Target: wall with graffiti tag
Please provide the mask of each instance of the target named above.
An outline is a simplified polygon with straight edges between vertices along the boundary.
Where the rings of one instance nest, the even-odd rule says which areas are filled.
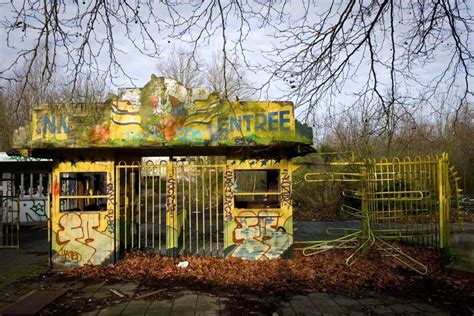
[[[65,105],[61,107],[39,106],[34,109],[26,148],[65,148],[116,147],[199,145],[220,146],[265,145],[285,143],[297,143],[312,144],[312,129],[299,123],[294,119],[294,108],[291,102],[252,101],[244,102],[223,102],[217,95],[203,89],[187,89],[174,80],[153,76],[143,88],[129,88],[120,89],[118,94],[104,103],[87,106]],[[17,144],[14,148],[25,148],[25,144]]]
[[[0,185],[0,198],[3,208],[11,210],[11,216],[19,216],[19,222],[22,224],[46,222],[48,218],[47,205],[48,173],[0,173],[1,178]]]
[[[115,220],[115,192],[114,163],[109,161],[86,160],[82,161],[70,160],[57,163],[53,171],[52,197],[52,268],[69,268],[78,267],[90,264],[94,265],[113,262],[116,251],[115,246],[120,244],[113,239],[120,234],[115,231],[118,227]]]
[[[288,160],[273,156],[269,158],[233,159],[228,159],[227,166],[226,180],[224,186],[224,213],[230,213],[225,217],[226,255],[252,260],[280,258],[289,255],[293,241],[292,203],[291,194],[292,183],[291,174],[297,168]]]
[[[290,256],[293,242],[292,201],[292,173],[296,168],[291,161],[272,154],[271,157],[239,158],[228,158],[222,166],[222,182],[217,186],[217,190],[222,190],[222,206],[216,205],[214,216],[218,216],[217,210],[221,208],[224,238],[224,255],[251,260],[273,259]],[[112,262],[119,255],[118,246],[124,241],[117,239],[120,235],[117,215],[122,210],[116,202],[117,196],[116,187],[120,187],[120,176],[115,183],[114,161],[87,160],[68,160],[56,163],[52,176],[52,246],[53,250],[52,263],[54,268],[67,268],[78,267],[90,264],[94,265]],[[184,241],[179,239],[184,230],[190,226],[192,207],[187,210],[178,204],[178,194],[179,178],[175,167],[169,162],[166,169],[165,196],[162,200],[166,206],[166,249],[171,256],[177,254]],[[209,200],[196,215],[203,219],[200,225],[204,225],[205,212],[212,208],[206,204]],[[205,235],[203,228],[195,240]],[[199,178],[188,178],[191,184]],[[206,239],[202,239],[202,248]],[[206,201],[203,194],[202,201]],[[219,197],[219,192],[214,193]]]
[[[278,211],[257,210],[255,211],[240,211],[235,218],[236,227],[233,232],[233,241],[236,246],[231,255],[237,257],[254,260],[265,259],[272,259],[279,258],[292,244],[293,240],[292,231],[288,232],[289,226],[283,214]]]

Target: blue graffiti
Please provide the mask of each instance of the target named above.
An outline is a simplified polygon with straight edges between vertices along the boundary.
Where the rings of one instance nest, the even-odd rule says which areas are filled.
[[[239,131],[263,131],[286,132],[290,131],[290,111],[286,110],[284,111],[278,111],[263,113],[247,114],[238,116],[224,117],[219,118],[217,124],[217,130],[226,132]]]
[[[204,140],[204,137],[202,131],[195,129],[188,128],[184,127],[182,127],[177,130],[176,134],[176,138],[178,141],[189,142],[200,142]]]
[[[68,124],[67,116],[68,115],[64,114],[57,118],[55,114],[51,114],[51,116],[47,115],[44,116],[43,121],[43,129],[38,129],[37,132],[39,134],[43,133],[43,135],[47,134],[49,130],[49,133],[54,134],[69,133],[70,130]]]

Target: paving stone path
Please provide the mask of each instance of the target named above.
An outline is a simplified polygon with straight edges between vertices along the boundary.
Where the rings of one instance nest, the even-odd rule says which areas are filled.
[[[58,299],[67,304],[74,300],[78,302],[92,302],[83,315],[228,315],[235,314],[232,310],[232,304],[228,305],[229,298],[210,295],[205,293],[173,290],[170,299],[155,299],[151,296],[145,299],[137,299],[138,294],[144,293],[137,283],[129,282],[113,283],[101,282],[87,285],[81,282],[65,283],[57,282],[45,284],[41,282],[31,282],[24,284],[6,287],[0,291],[0,308],[18,300],[23,296],[35,289],[51,289],[68,288],[68,294]],[[414,300],[407,300],[386,296],[355,299],[344,296],[321,293],[313,293],[306,295],[297,295],[292,297],[287,301],[281,302],[280,307],[276,308],[272,315],[374,315],[378,314],[391,315],[450,315],[447,312],[426,303]],[[111,288],[126,296],[122,298],[113,293]],[[6,292],[12,295],[5,296]],[[167,293],[164,289],[161,293]],[[48,312],[54,312],[54,308]]]
[[[372,315],[376,314],[391,315],[449,315],[449,313],[425,303],[412,300],[404,300],[387,296],[356,299],[323,293],[313,293],[308,295],[300,295],[294,296],[287,302],[282,302],[280,308],[274,311],[273,315]],[[218,297],[196,292],[183,292],[181,296],[173,299],[163,300],[128,300],[112,306],[107,306],[82,315],[229,315],[234,313],[226,305],[227,298]],[[102,292],[99,288],[93,296]],[[123,287],[118,287],[123,293]],[[130,283],[126,287],[130,288]]]

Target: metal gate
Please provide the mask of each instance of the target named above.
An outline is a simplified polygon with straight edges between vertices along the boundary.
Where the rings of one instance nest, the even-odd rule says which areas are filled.
[[[421,274],[427,273],[427,267],[404,253],[398,248],[386,242],[392,240],[400,240],[427,247],[439,248],[444,254],[449,251],[449,240],[451,212],[451,206],[459,210],[460,191],[457,184],[458,178],[451,178],[449,172],[455,176],[453,169],[449,167],[447,154],[434,157],[417,157],[413,160],[407,157],[401,160],[397,158],[392,159],[370,160],[362,162],[333,162],[331,166],[353,166],[353,172],[309,173],[305,175],[306,182],[324,183],[331,182],[345,182],[346,186],[342,193],[346,199],[341,210],[361,219],[362,229],[331,229],[332,232],[343,232],[343,237],[331,240],[304,242],[309,245],[302,248],[304,255],[312,255],[336,248],[350,248],[356,250],[345,261],[351,266],[358,253],[366,253],[374,244],[376,249],[382,251]]]
[[[161,160],[143,162],[136,162],[131,164],[119,163],[116,168],[117,190],[116,204],[117,213],[120,218],[120,241],[122,250],[142,249],[169,255],[205,255],[222,256],[224,243],[223,206],[223,189],[225,165],[210,164],[203,160],[183,160],[179,161]]]
[[[439,165],[444,163],[443,159],[423,159],[419,157],[413,160],[407,157],[402,160],[395,158],[390,161],[386,159],[377,162],[373,161],[367,169],[366,180],[366,201],[371,227],[377,234],[385,239],[402,239],[419,245],[438,248],[444,248],[446,243],[443,232],[447,229],[449,208],[445,208],[444,204],[450,197],[443,191],[448,188],[445,183],[440,184],[445,178],[443,171],[439,171]]]
[[[2,181],[6,181],[7,187],[7,194],[5,195],[1,192],[0,199],[1,203],[0,208],[0,248],[19,248],[19,223],[20,201],[19,196],[14,194],[14,189],[15,187],[13,178],[9,179],[2,179]]]
[[[344,182],[348,184],[342,193],[345,198],[342,211],[361,219],[366,227],[385,240],[395,239],[408,241],[419,245],[443,249],[447,247],[447,242],[450,229],[450,202],[459,200],[459,188],[451,183],[448,171],[450,170],[447,155],[440,156],[430,157],[417,157],[413,159],[406,157],[402,160],[397,158],[376,160],[369,160],[359,163],[331,163],[332,166],[354,166],[355,170],[351,173],[338,172],[328,173],[307,173],[305,177],[306,182],[324,183],[329,182]]]

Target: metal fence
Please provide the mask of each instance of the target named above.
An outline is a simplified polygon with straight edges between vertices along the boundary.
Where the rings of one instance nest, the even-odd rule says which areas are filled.
[[[223,190],[225,165],[209,164],[204,161],[174,161],[162,160],[143,163],[119,163],[116,168],[116,195],[116,208],[120,221],[120,234],[121,246],[123,250],[142,249],[170,255],[182,254],[223,256]]]
[[[305,181],[323,184],[329,182],[346,182],[346,187],[342,193],[345,198],[345,204],[341,207],[343,211],[361,219],[362,230],[333,229],[332,232],[344,232],[343,236],[334,240],[309,242],[302,248],[305,255],[313,255],[334,248],[351,248],[356,250],[347,260],[347,264],[352,264],[356,254],[376,244],[376,248],[385,252],[420,273],[426,273],[425,266],[401,252],[399,248],[389,245],[386,241],[397,240],[412,243],[418,245],[440,249],[446,252],[449,250],[449,235],[451,228],[451,207],[457,211],[457,219],[462,221],[460,206],[461,192],[454,168],[450,167],[447,154],[443,155],[400,159],[399,158],[375,160],[367,160],[363,162],[338,162],[330,163],[331,166],[352,166],[357,172],[309,173],[305,175]]]
[[[14,188],[13,181],[9,182],[8,184],[12,189],[7,191],[7,195],[4,195],[3,192],[0,192],[0,202],[1,200],[0,209],[0,248],[19,248],[19,241],[20,221],[19,223],[20,216],[19,212],[20,208],[20,200],[19,196],[13,194],[13,188]]]
[[[444,174],[439,174],[439,164],[443,165],[443,161],[438,159],[423,159],[419,157],[413,160],[407,157],[400,161],[396,158],[390,161],[383,159],[379,161],[368,161],[365,178],[367,211],[370,217],[370,224],[377,235],[387,239],[401,239],[424,246],[435,247],[444,247],[440,229],[447,229],[445,221],[449,209],[442,207],[446,198],[449,200],[449,196],[444,196],[449,192],[444,192],[446,185],[438,183],[444,179]]]

